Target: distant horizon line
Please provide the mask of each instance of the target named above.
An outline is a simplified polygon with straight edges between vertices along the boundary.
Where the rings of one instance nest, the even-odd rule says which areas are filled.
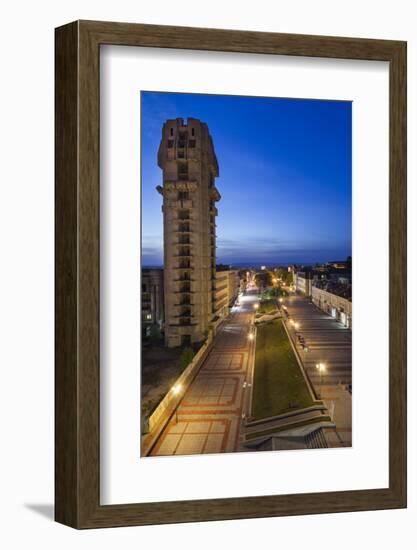
[[[336,259],[324,261],[317,261],[299,262],[301,261],[293,262],[269,262],[261,261],[239,262],[219,262],[215,265],[224,265],[234,267],[250,267],[254,266],[277,267],[288,267],[293,265],[304,266],[324,265],[329,263],[342,262],[346,262],[350,255],[343,259]],[[144,268],[164,268],[164,264],[142,264],[141,267]]]

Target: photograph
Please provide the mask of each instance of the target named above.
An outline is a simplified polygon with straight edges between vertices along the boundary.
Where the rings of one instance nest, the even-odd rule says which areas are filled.
[[[342,101],[212,95],[141,91],[141,322],[141,457],[352,447],[352,102]]]
[[[417,121],[415,104],[407,100],[417,95],[417,11],[413,3],[331,3],[327,0],[290,2],[223,2],[104,2],[96,0],[48,3],[48,9],[24,0],[4,4],[1,122],[4,137],[2,223],[2,382],[2,522],[0,549],[17,550],[41,546],[43,550],[196,550],[235,546],[247,550],[266,543],[317,550],[334,543],[341,550],[358,550],[371,544],[378,550],[412,549],[416,538],[417,382],[417,286],[414,282],[417,260],[417,154]]]

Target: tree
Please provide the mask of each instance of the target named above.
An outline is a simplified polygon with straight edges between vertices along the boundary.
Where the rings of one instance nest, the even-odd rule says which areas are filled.
[[[156,345],[161,339],[161,332],[160,328],[158,324],[153,324],[150,326],[149,333],[149,339],[152,345]]]
[[[191,362],[192,361],[195,354],[193,349],[190,347],[185,347],[182,351],[181,355],[180,356],[180,364],[181,370],[184,370]]]
[[[289,269],[281,267],[277,269],[277,274],[278,276],[286,286],[292,284],[292,273],[287,270]]]
[[[264,270],[266,271],[257,272],[255,275],[255,282],[259,289],[262,291],[271,286],[272,286],[273,282],[273,277],[271,272]]]
[[[275,297],[284,297],[288,295],[288,294],[285,290],[280,287],[272,287],[274,288],[270,288],[263,293],[261,298],[266,300],[271,299]]]

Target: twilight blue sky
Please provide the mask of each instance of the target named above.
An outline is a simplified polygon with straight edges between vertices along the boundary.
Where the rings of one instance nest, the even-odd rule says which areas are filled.
[[[147,92],[141,92],[142,121],[142,265],[163,265],[162,198],[154,188],[162,182],[162,173],[157,164],[157,154],[163,123],[168,119],[194,117],[207,123],[213,140],[221,172],[215,183],[222,196],[218,205],[217,232],[217,262],[231,264],[306,264],[346,258],[351,252],[351,198],[352,156],[351,139],[352,111],[350,102]]]

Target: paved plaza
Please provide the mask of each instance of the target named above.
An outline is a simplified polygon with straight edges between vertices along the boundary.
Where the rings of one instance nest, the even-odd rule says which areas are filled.
[[[150,455],[185,455],[210,453],[233,452],[239,450],[242,419],[248,400],[247,392],[251,391],[247,381],[251,380],[253,344],[248,337],[253,319],[253,304],[258,300],[254,292],[242,297],[240,307],[234,307],[231,315],[222,326],[216,336],[212,347],[199,372],[184,396],[177,410],[163,431]]]
[[[346,386],[352,384],[352,332],[335,319],[321,311],[304,296],[292,295],[284,300],[291,319],[300,324],[296,334],[289,322],[287,320],[287,326],[292,337],[307,374],[317,393],[324,401],[336,425],[336,439],[345,446],[350,446],[352,441],[352,431],[351,394],[346,390]],[[297,333],[303,336],[308,349],[307,354],[303,349],[298,340]],[[321,377],[315,364],[324,363],[327,368]],[[329,442],[332,447],[334,442]]]

